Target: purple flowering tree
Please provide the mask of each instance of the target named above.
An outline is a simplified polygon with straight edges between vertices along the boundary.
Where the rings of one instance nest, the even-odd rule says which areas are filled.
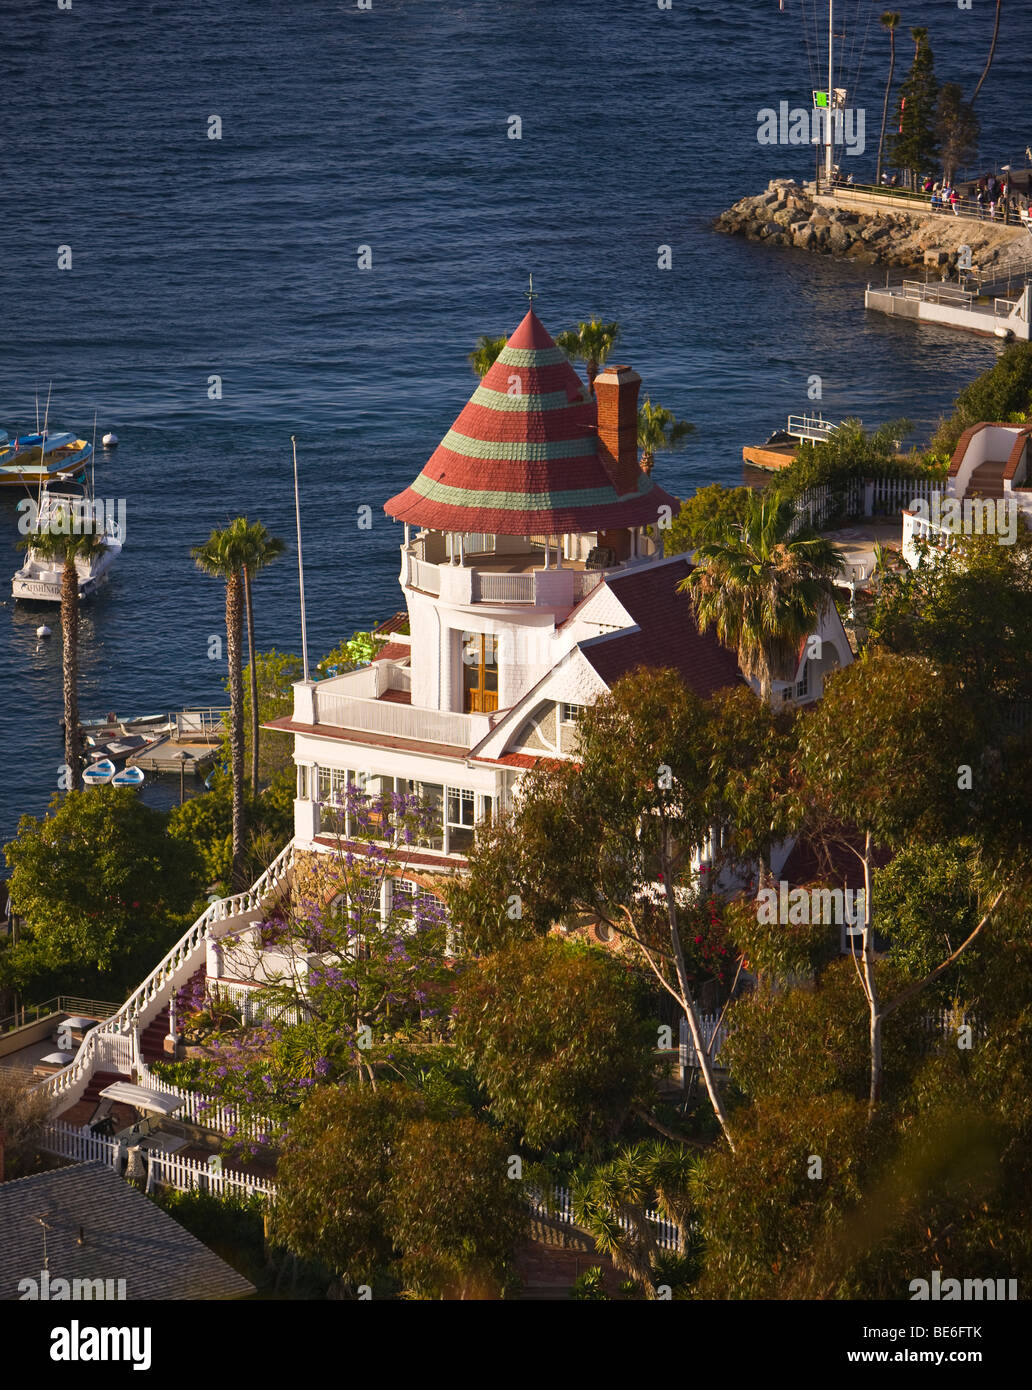
[[[448,1018],[440,999],[452,977],[446,961],[448,925],[444,903],[410,875],[421,873],[413,858],[439,831],[440,808],[411,795],[391,792],[374,798],[348,785],[323,812],[324,832],[329,822],[335,843],[332,851],[296,868],[290,897],[259,922],[222,943],[232,955],[232,973],[255,982],[244,1016],[255,1021],[218,1037],[199,1067],[198,1083],[224,1101],[236,1103],[252,1131],[258,1118],[286,1122],[311,1087],[348,1078],[374,1087],[383,1074],[402,1075],[404,1055],[441,1040]]]

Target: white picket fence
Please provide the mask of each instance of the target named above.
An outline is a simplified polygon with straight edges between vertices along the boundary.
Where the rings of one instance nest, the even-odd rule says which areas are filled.
[[[256,1176],[154,1148],[147,1150],[147,1173],[146,1190],[151,1191],[156,1185],[171,1186],[181,1191],[202,1190],[221,1196],[229,1194],[249,1195],[253,1191],[270,1198],[275,1192],[275,1184]],[[126,1142],[91,1134],[88,1128],[81,1129],[59,1122],[52,1122],[43,1126],[40,1133],[40,1148],[48,1153],[80,1162],[102,1161],[119,1171],[127,1152]]]
[[[926,1013],[923,1020],[926,1029],[932,1033],[937,1032],[947,1038],[955,1038],[958,1028],[965,1025],[971,1025],[973,1037],[980,1039],[985,1036],[985,1025],[965,1014],[959,1014],[947,1008]],[[708,1045],[711,1062],[719,1066],[719,1054],[731,1031],[727,1023],[719,1023],[716,1015],[702,1015],[698,1018],[704,1045]],[[698,1055],[691,1036],[687,1019],[682,1017],[680,1021],[679,1042],[679,1063],[682,1070],[699,1066]]]
[[[243,1140],[255,1140],[262,1134],[275,1134],[279,1126],[265,1115],[244,1115],[235,1104],[225,1103],[218,1097],[198,1091],[186,1089],[171,1083],[156,1075],[141,1061],[139,1068],[140,1084],[176,1096],[183,1104],[175,1112],[176,1119],[185,1119],[228,1137]]]
[[[533,1213],[564,1225],[577,1226],[574,1216],[572,1192],[567,1188],[556,1185],[552,1191],[550,1201],[546,1201],[541,1193],[534,1189],[530,1189],[530,1204]],[[663,1250],[678,1251],[682,1248],[678,1226],[653,1209],[646,1209],[645,1215],[648,1222],[653,1226],[657,1245]],[[633,1223],[628,1218],[618,1217],[618,1222],[625,1230],[630,1229]]]
[[[894,516],[909,508],[914,501],[921,500],[930,504],[933,493],[945,494],[945,481],[922,478],[902,478],[881,477],[867,480],[851,479],[841,491],[834,492],[828,484],[807,490],[794,499],[799,525],[804,523],[819,528],[837,512],[849,517]]]
[[[202,1190],[216,1196],[238,1195],[247,1196],[257,1193],[267,1198],[275,1196],[275,1183],[237,1170],[230,1170],[161,1150],[150,1150],[148,1154],[147,1191],[158,1185],[175,1187],[179,1191]]]
[[[728,1024],[719,1022],[719,1015],[699,1015],[699,1023],[702,1040],[712,1062],[716,1063],[721,1049],[729,1033]],[[699,1066],[698,1054],[689,1029],[687,1018],[680,1019],[679,1050],[679,1064],[682,1069]]]

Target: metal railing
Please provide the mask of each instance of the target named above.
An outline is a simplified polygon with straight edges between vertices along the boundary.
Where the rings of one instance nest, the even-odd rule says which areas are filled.
[[[937,282],[923,282],[904,279],[902,290],[903,297],[907,299],[915,299],[925,302],[939,303],[969,309],[975,296],[972,292],[953,286]]]
[[[209,708],[180,711],[171,716],[176,726],[175,738],[180,741],[186,738],[197,738],[213,741],[221,739],[230,711],[226,709]]]
[[[63,1014],[69,1016],[82,1016],[100,1021],[110,1016],[118,1007],[116,1003],[92,1000],[71,996],[57,996],[43,1003],[24,1006],[0,1021],[0,1035],[55,1014]]]
[[[787,433],[793,437],[814,442],[824,442],[840,427],[834,422],[824,420],[822,416],[794,415],[789,415]]]

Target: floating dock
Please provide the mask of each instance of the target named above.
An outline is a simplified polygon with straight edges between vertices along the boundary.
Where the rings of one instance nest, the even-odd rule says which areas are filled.
[[[1032,336],[1030,329],[1032,286],[1027,284],[1016,298],[982,297],[953,283],[927,283],[905,280],[901,286],[880,288],[866,287],[865,308],[897,317],[1009,340],[1029,341]]]

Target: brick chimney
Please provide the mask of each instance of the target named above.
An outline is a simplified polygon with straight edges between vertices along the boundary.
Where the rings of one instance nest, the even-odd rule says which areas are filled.
[[[597,412],[599,455],[618,494],[623,495],[636,492],[640,473],[637,438],[637,401],[642,378],[631,368],[624,365],[605,366],[594,382]]]

